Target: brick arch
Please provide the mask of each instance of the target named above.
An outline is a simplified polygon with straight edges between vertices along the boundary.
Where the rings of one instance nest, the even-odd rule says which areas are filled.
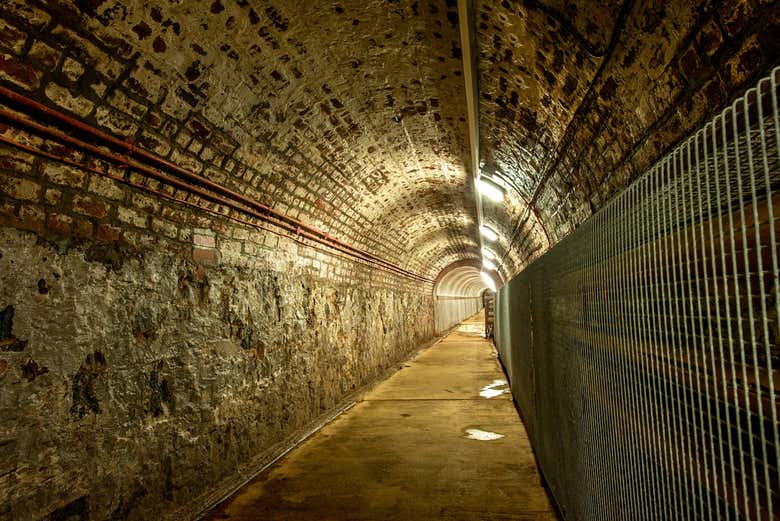
[[[1,11],[13,28],[2,52],[9,52],[1,82],[193,172],[388,261],[422,265],[429,259],[407,261],[409,237],[398,214],[438,216],[458,213],[460,219],[438,219],[464,257],[472,254],[477,227],[464,227],[462,218],[475,215],[469,174],[462,66],[456,3],[435,4],[344,1],[336,3],[260,1],[150,4],[136,0],[77,3],[57,0],[45,4],[47,12],[10,6]],[[516,2],[474,1],[474,23],[479,81],[480,155],[484,172],[501,171],[518,191],[500,208],[486,207],[485,216],[508,236],[504,248],[507,272],[513,274],[580,224],[708,114],[777,60],[775,46],[761,45],[776,32],[777,8],[773,3],[684,1],[649,4],[629,0]],[[421,227],[410,240],[417,243],[430,229]]]

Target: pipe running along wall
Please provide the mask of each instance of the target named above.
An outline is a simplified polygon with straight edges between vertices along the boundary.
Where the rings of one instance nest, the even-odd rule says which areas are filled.
[[[12,103],[36,116],[42,116],[62,125],[65,129],[85,134],[101,145],[120,150],[124,154],[119,154],[77,138],[67,133],[32,120],[16,112],[0,108],[0,120],[28,129],[37,134],[55,140],[84,152],[90,153],[124,167],[137,171],[169,186],[195,194],[207,200],[225,205],[245,215],[256,218],[281,230],[326,246],[382,269],[388,270],[416,280],[427,282],[433,282],[366,251],[352,246],[327,233],[234,191],[217,184],[129,142],[117,138],[87,124],[0,85],[0,100]],[[3,143],[34,154],[84,168],[88,166],[5,137],[0,136]],[[116,180],[131,183],[129,179],[122,178]],[[103,171],[95,170],[100,175],[105,175]],[[139,158],[142,162],[132,159]]]

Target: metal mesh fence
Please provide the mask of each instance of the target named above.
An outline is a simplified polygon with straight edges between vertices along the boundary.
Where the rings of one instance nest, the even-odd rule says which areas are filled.
[[[777,217],[780,212],[780,126],[778,106],[779,67],[657,164],[579,228],[497,292],[495,340],[543,473],[567,519],[780,519],[778,432],[780,370]]]

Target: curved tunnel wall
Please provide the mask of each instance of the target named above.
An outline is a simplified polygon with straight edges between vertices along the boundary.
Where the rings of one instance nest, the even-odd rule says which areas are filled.
[[[476,313],[483,307],[482,293],[486,287],[481,278],[480,270],[472,265],[461,266],[446,268],[434,289],[434,313],[435,331],[439,333],[443,332]]]
[[[308,3],[162,2],[45,3],[13,1],[0,4],[0,87],[71,117],[72,124],[37,111],[4,94],[0,103],[0,283],[0,519],[189,519],[253,474],[275,451],[434,336],[432,282],[443,259],[474,243],[469,232],[472,209],[458,183],[462,177],[457,108],[446,100],[462,96],[451,45],[457,34],[443,12],[439,25],[406,9],[389,17],[381,4],[358,2],[321,9]],[[443,42],[430,54],[416,38],[402,46],[408,33],[438,32]],[[400,48],[420,63],[406,74],[392,67]],[[354,55],[338,57],[318,46],[331,34],[332,46],[359,49]],[[378,45],[351,46],[354,33],[371,37],[380,31]],[[379,79],[363,78],[382,61],[389,65]],[[101,139],[74,124],[86,124],[120,142]],[[412,252],[405,250],[425,236],[438,238]],[[420,76],[454,79],[418,86]],[[449,173],[444,187],[438,180],[440,168]],[[306,232],[302,224],[322,230],[319,235]],[[394,89],[386,89],[384,77],[394,78]]]
[[[254,470],[269,451],[434,336],[435,330],[466,316],[478,288],[466,284],[434,294],[437,276],[454,263],[471,262],[475,271],[480,256],[473,186],[469,176],[462,57],[456,1],[343,0],[326,2],[268,0],[160,2],[133,0],[8,0],[0,3],[0,401],[4,416],[0,436],[0,517],[171,519],[184,519]],[[506,281],[578,226],[719,105],[777,60],[778,3],[749,0],[645,2],[519,2],[475,0],[482,172],[499,177],[509,189],[501,203],[483,208],[485,221],[500,233],[493,248]]]

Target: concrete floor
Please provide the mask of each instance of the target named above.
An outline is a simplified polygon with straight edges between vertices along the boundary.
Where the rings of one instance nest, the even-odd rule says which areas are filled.
[[[482,338],[482,314],[470,318],[439,343],[419,353],[400,370],[365,395],[361,401],[252,481],[208,516],[210,520],[544,520],[556,519],[539,477],[524,428],[513,405],[491,344]]]

